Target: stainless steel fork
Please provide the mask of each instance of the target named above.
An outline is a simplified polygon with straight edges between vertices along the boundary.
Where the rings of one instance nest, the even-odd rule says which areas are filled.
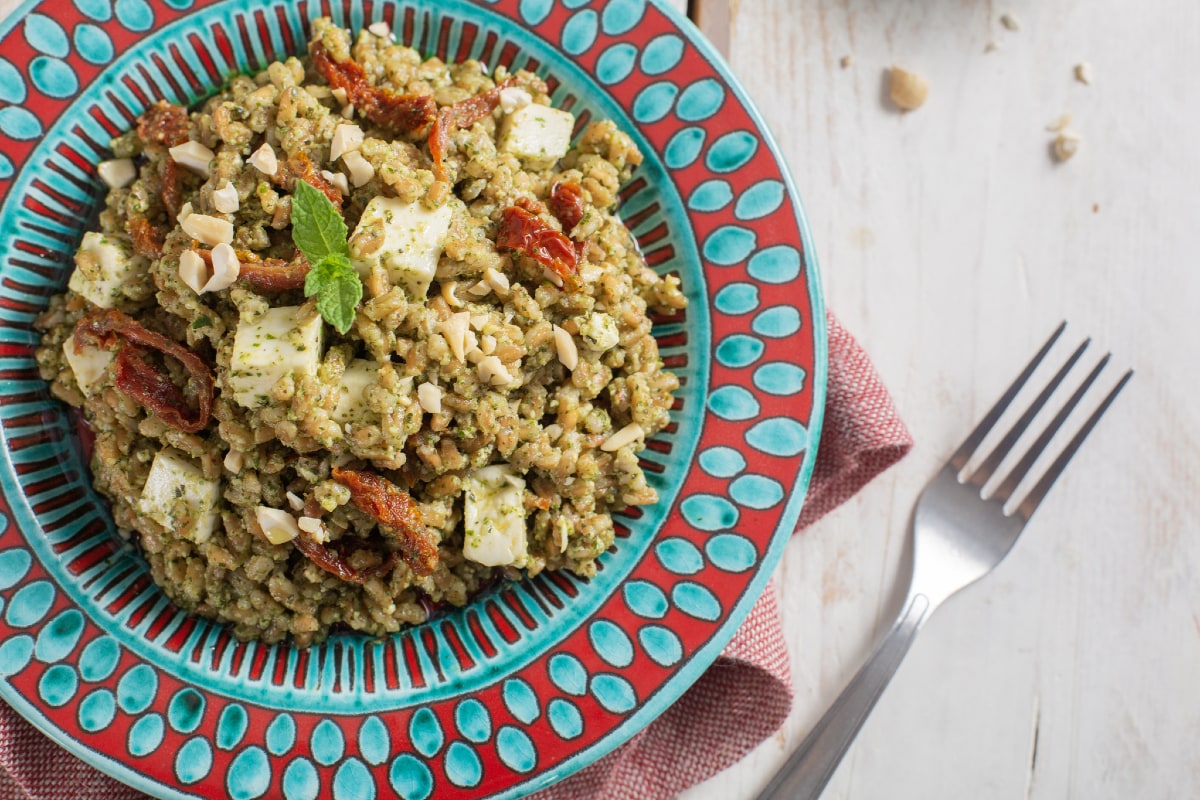
[[[923,491],[913,514],[913,573],[901,615],[854,678],[760,795],[757,800],[810,800],[819,796],[910,647],[916,635],[933,611],[957,592],[986,575],[1008,554],[1024,527],[1076,451],[1134,373],[1127,370],[1039,478],[1031,473],[1034,465],[1103,370],[1110,357],[1106,354],[1084,379],[1012,469],[990,493],[984,491],[1040,411],[1055,394],[1090,342],[1081,344],[979,465],[964,476],[967,465],[1065,330],[1064,322]],[[1026,478],[1038,480],[1019,501],[1013,495]]]

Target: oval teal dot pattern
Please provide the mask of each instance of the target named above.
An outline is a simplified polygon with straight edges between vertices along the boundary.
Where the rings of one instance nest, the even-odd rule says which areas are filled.
[[[55,98],[66,98],[75,94],[79,87],[78,80],[73,69],[60,59],[42,56],[34,59],[31,63],[29,69],[30,77],[35,87],[45,95]]]
[[[8,549],[0,553],[0,590],[7,590],[21,581],[29,571],[32,561],[29,552],[23,549]],[[7,61],[0,59],[0,99],[9,102],[21,102],[12,100],[4,95],[4,91],[10,91],[12,87],[7,85],[8,76],[5,71],[5,67],[11,68]]]
[[[679,131],[672,136],[664,149],[664,161],[670,169],[683,169],[694,163],[701,153],[706,137],[704,129],[697,127],[690,127]]]
[[[656,663],[664,667],[670,667],[676,665],[683,657],[683,647],[678,635],[666,627],[659,625],[650,625],[641,629],[638,634],[638,640],[646,654]]]
[[[780,284],[791,282],[799,276],[801,269],[800,252],[790,245],[776,245],[763,249],[750,258],[747,271],[750,276],[765,283]]]
[[[565,653],[558,653],[550,658],[548,664],[548,671],[551,682],[559,689],[568,695],[583,696],[586,692],[588,674],[581,661],[573,655]]]
[[[645,11],[646,0],[612,0],[605,5],[602,20],[602,25],[605,33],[611,35],[617,35],[625,33],[635,28],[640,21]]]
[[[94,732],[106,729],[112,724],[116,714],[116,703],[113,693],[107,689],[96,689],[87,695],[80,704],[78,715],[80,725],[85,731]]]
[[[333,795],[336,800],[374,800],[376,793],[375,783],[367,766],[360,760],[356,758],[350,758],[341,764],[335,772],[333,784]]]
[[[705,212],[716,212],[727,206],[733,199],[733,192],[729,183],[721,179],[712,179],[699,184],[688,199],[688,207],[696,211]]]
[[[370,716],[365,720],[360,728],[358,737],[359,751],[367,763],[373,766],[380,766],[386,762],[391,751],[391,739],[386,724],[377,716]]]
[[[37,636],[35,654],[37,659],[45,663],[52,663],[61,660],[75,650],[84,627],[83,615],[76,609],[68,609],[57,616],[44,626]]]
[[[173,729],[183,733],[190,733],[196,730],[203,719],[206,704],[203,696],[194,689],[187,687],[174,694],[168,707],[168,721]]]
[[[218,719],[216,738],[216,746],[223,750],[232,750],[240,744],[246,732],[248,721],[245,709],[239,704],[231,704],[222,711]]]
[[[763,311],[754,318],[751,325],[753,331],[759,335],[771,338],[784,338],[794,335],[801,328],[801,319],[799,311],[795,308],[790,306],[776,306]]]
[[[31,13],[25,16],[24,27],[24,35],[27,41],[34,49],[43,54],[57,58],[62,58],[68,55],[70,48],[69,42],[66,32],[60,24],[48,16],[38,13]]]
[[[619,43],[611,46],[601,54],[597,62],[596,71],[597,78],[603,83],[609,85],[619,83],[627,78],[634,68],[637,56],[637,48],[627,43]]]
[[[487,709],[479,701],[472,698],[461,700],[455,710],[455,723],[460,733],[468,740],[477,743],[485,742],[491,736],[491,719]]]
[[[730,484],[729,491],[734,500],[741,505],[751,508],[761,510],[773,507],[783,499],[784,490],[781,484],[773,478],[754,474],[747,474],[739,477]]]
[[[523,20],[530,25],[537,25],[544,21],[549,15],[553,6],[552,0],[521,0],[519,7],[519,12]]]
[[[639,122],[648,124],[661,120],[670,112],[679,90],[673,82],[663,81],[648,86],[642,90],[635,99],[632,108],[633,117]]]
[[[154,700],[158,689],[158,676],[154,669],[147,664],[138,664],[123,675],[118,683],[117,690],[117,699],[121,709],[130,714],[139,714],[146,710]]]
[[[540,707],[538,699],[528,682],[519,678],[512,678],[505,682],[502,692],[502,696],[507,708],[514,718],[525,724],[530,724],[540,716]]]
[[[730,528],[737,524],[739,513],[736,507],[723,497],[710,494],[696,494],[688,497],[680,505],[681,511],[685,518],[692,526],[704,531],[714,532]]]
[[[611,621],[605,620],[597,620],[590,625],[588,630],[589,638],[593,648],[605,663],[616,668],[628,667],[633,662],[634,654],[632,643],[627,634]]]
[[[497,732],[496,743],[497,753],[501,761],[512,770],[521,773],[528,773],[536,767],[537,761],[537,753],[531,738],[521,730],[513,726],[504,726]]]
[[[626,583],[623,589],[623,594],[626,604],[635,615],[648,619],[661,619],[670,608],[665,594],[658,586],[645,581],[635,580]]]
[[[632,685],[627,679],[614,674],[598,674],[592,681],[592,693],[600,705],[611,713],[622,714],[629,712],[637,705],[637,697]]]
[[[427,766],[420,760],[408,754],[402,754],[393,761],[389,774],[389,781],[393,789],[398,795],[406,800],[427,800],[432,793],[434,784],[433,777]]]
[[[693,575],[701,571],[704,567],[704,561],[698,548],[688,540],[682,538],[674,537],[663,540],[655,546],[655,553],[658,559],[665,569],[672,573],[680,575]]]
[[[705,120],[716,114],[724,103],[725,97],[725,91],[719,82],[710,78],[706,78],[691,84],[683,91],[679,99],[676,113],[680,119],[689,122]]]
[[[296,725],[291,715],[287,713],[281,713],[269,725],[266,732],[265,741],[267,749],[272,755],[279,756],[284,755],[295,745],[296,737]]]
[[[728,478],[736,475],[746,468],[747,463],[745,458],[739,450],[725,446],[714,446],[703,451],[699,457],[699,464],[706,473],[719,478]]]
[[[727,173],[735,171],[746,165],[754,156],[758,147],[758,138],[753,134],[747,131],[736,131],[723,135],[714,141],[706,157],[706,164],[710,170],[720,173]]]
[[[38,687],[39,696],[49,705],[56,708],[64,705],[74,697],[78,688],[78,677],[73,667],[63,664],[55,664],[46,670],[39,682]]]
[[[98,22],[105,22],[112,18],[112,7],[111,0],[73,0],[76,7],[86,16]]]
[[[56,590],[49,581],[39,580],[28,584],[18,590],[12,598],[6,612],[6,621],[15,628],[27,628],[41,622],[49,611],[56,598]],[[14,109],[10,108],[0,110],[0,114]],[[0,122],[0,128],[4,124]]]
[[[708,558],[716,567],[726,572],[737,573],[743,572],[751,568],[757,563],[759,556],[752,542],[747,538],[739,534],[727,533],[712,537],[705,545],[705,551]]]
[[[83,23],[76,27],[74,34],[74,42],[76,49],[84,60],[95,65],[105,65],[113,59],[115,52],[111,38],[98,27],[87,23]]]
[[[782,457],[789,457],[797,455],[805,450],[808,444],[808,436],[807,431],[802,424],[794,420],[785,418],[771,418],[755,424],[746,433],[745,437],[748,444],[755,449],[767,454]]]
[[[591,9],[586,9],[575,14],[564,26],[562,34],[562,47],[570,55],[577,56],[585,52],[592,47],[597,37],[599,20],[597,12]]]
[[[805,382],[806,374],[803,368],[795,364],[784,362],[770,362],[762,365],[755,370],[752,379],[755,386],[766,393],[781,396],[788,396],[796,394],[803,390]]]
[[[14,167],[10,158],[0,152],[0,179],[6,179],[11,177],[14,173]],[[3,606],[2,600],[0,600],[0,610]]]
[[[743,421],[752,419],[760,415],[761,406],[757,398],[748,390],[741,386],[735,385],[727,385],[716,389],[711,393],[708,399],[708,406],[715,415],[723,419],[731,421]]]
[[[733,266],[745,260],[757,246],[757,238],[755,233],[749,229],[738,226],[728,225],[716,229],[706,239],[702,248],[702,254],[709,261],[718,266]]]
[[[444,765],[447,778],[451,783],[462,788],[472,788],[478,785],[482,777],[482,764],[477,753],[468,745],[461,741],[454,741],[448,746],[444,761]]]
[[[723,314],[734,316],[747,314],[755,310],[759,304],[759,289],[755,284],[743,282],[728,284],[716,293],[714,300],[714,307]]]
[[[16,106],[8,106],[0,110],[0,131],[14,139],[23,141],[38,138],[43,132],[42,126],[35,115],[23,108]]]
[[[34,649],[34,639],[28,635],[23,634],[12,637],[0,644],[0,675],[5,677],[13,675],[21,671],[30,663]]]
[[[672,592],[672,600],[679,609],[690,616],[704,621],[713,622],[721,617],[721,607],[717,598],[709,589],[695,582],[684,582],[676,585]]]
[[[718,362],[730,368],[743,368],[752,364],[762,357],[765,348],[762,341],[754,337],[744,334],[731,334],[720,342],[717,347],[715,353]]]
[[[270,787],[272,776],[270,761],[264,750],[255,745],[242,750],[233,760],[226,775],[226,787],[230,797],[234,800],[254,800],[265,795]]]
[[[340,728],[332,720],[325,719],[318,723],[313,730],[310,743],[313,757],[319,764],[327,766],[334,764],[342,757],[345,747],[344,737]]]
[[[657,36],[646,45],[642,52],[640,64],[642,71],[649,75],[655,76],[668,72],[676,66],[682,58],[684,50],[684,44],[682,39],[674,34],[667,33]]]
[[[213,753],[210,745],[204,737],[198,736],[186,741],[176,755],[175,764],[175,775],[182,784],[189,785],[200,781],[208,776],[211,771],[213,763]]]
[[[421,708],[416,711],[410,721],[409,730],[410,739],[418,753],[426,757],[432,757],[441,749],[444,739],[442,728],[437,718],[429,708]]]
[[[140,718],[131,726],[128,737],[127,748],[130,754],[136,757],[143,757],[148,756],[156,752],[163,742],[165,728],[162,716],[158,714],[150,714]]]
[[[745,191],[739,198],[734,210],[735,216],[739,219],[748,221],[762,218],[774,212],[782,205],[785,198],[785,188],[783,183],[777,180],[770,179],[759,182]]]
[[[582,715],[575,704],[562,698],[555,698],[547,705],[547,713],[552,728],[556,734],[565,740],[570,740],[579,737],[583,731],[583,720]]]
[[[297,758],[288,765],[284,772],[282,786],[285,800],[316,800],[320,792],[320,777],[314,765],[307,759]]]
[[[118,21],[131,31],[142,32],[149,30],[154,25],[154,14],[147,0],[116,0],[114,8]]]
[[[106,679],[115,671],[120,655],[120,649],[116,641],[107,636],[101,636],[87,644],[81,654],[79,661],[80,673],[85,681],[98,682]]]

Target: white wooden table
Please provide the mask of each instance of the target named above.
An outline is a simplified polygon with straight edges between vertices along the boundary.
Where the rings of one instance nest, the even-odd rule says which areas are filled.
[[[729,44],[730,61],[781,143],[811,219],[830,305],[869,350],[918,441],[913,455],[791,544],[777,576],[797,695],[786,726],[739,764],[684,795],[689,800],[752,798],[850,678],[896,611],[909,508],[926,480],[1060,320],[1069,319],[1072,345],[1086,335],[1138,373],[997,572],[951,602],[926,627],[825,794],[825,798],[1179,798],[1200,796],[1200,405],[1200,261],[1196,254],[1200,178],[1199,5],[1185,0],[1133,4],[1112,0],[978,2],[941,0],[721,0],[696,3]],[[923,73],[933,86],[926,107],[902,116],[887,103],[882,74],[892,62]],[[1053,163],[1046,126],[1068,110],[1084,143],[1070,163]],[[1076,83],[1072,66],[1085,59],[1094,65],[1094,85]],[[998,19],[1006,11],[1020,20],[1020,31],[1008,31]]]

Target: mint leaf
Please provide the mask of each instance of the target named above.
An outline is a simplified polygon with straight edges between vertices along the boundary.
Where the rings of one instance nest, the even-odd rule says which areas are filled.
[[[302,180],[297,180],[292,194],[292,237],[295,244],[313,265],[330,256],[339,255],[349,259],[347,240],[348,229],[340,212],[324,193]]]
[[[316,307],[323,319],[344,335],[354,322],[356,308],[363,296],[363,287],[358,274],[346,255],[332,254],[314,263],[306,277],[304,290],[306,297],[317,297]]]

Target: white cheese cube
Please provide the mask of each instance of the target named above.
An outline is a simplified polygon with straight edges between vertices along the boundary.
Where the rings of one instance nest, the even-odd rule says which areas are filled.
[[[366,400],[366,389],[378,381],[378,362],[364,359],[354,359],[347,366],[339,383],[339,401],[332,414],[334,420],[340,425],[351,423],[362,422],[368,418],[370,413]]]
[[[500,148],[515,155],[533,168],[546,168],[564,156],[569,148],[575,121],[574,115],[569,112],[535,104],[530,104],[519,108],[504,118],[499,139]]]
[[[133,253],[131,243],[121,237],[88,231],[84,236],[80,247],[75,256],[75,268],[68,282],[68,287],[99,307],[111,308],[122,295],[124,286],[146,274],[148,265],[144,258]]]
[[[464,482],[464,557],[487,566],[515,565],[525,566],[527,553],[526,516],[524,505],[525,480],[509,464],[498,464],[475,470]]]
[[[450,202],[432,211],[419,202],[407,203],[399,199],[377,196],[369,202],[353,234],[351,248],[354,266],[365,278],[376,264],[382,264],[387,270],[392,284],[404,287],[413,299],[424,300],[438,263],[455,208]]]
[[[272,389],[279,380],[290,373],[297,379],[315,374],[320,361],[323,330],[321,318],[314,314],[301,324],[301,306],[271,308],[256,322],[243,321],[237,326],[227,382],[236,402],[247,408],[259,407],[269,403]]]
[[[197,543],[203,543],[211,537],[219,518],[220,483],[206,479],[199,465],[175,448],[165,448],[155,456],[138,504],[139,511],[165,528]]]
[[[64,354],[67,362],[70,366],[80,389],[85,395],[91,394],[93,388],[103,377],[108,364],[114,359],[114,353],[106,349],[90,346],[85,346],[77,353],[73,335],[63,343]]]

